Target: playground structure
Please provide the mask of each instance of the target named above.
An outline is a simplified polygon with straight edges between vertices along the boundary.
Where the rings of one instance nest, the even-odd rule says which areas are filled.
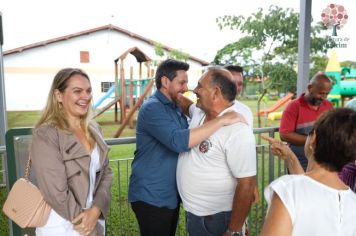
[[[274,112],[291,100],[294,95],[294,93],[290,93],[290,91],[288,94],[279,100],[271,107],[266,109],[261,110],[256,114],[259,116],[266,116],[273,112]]]
[[[95,117],[99,116],[114,105],[115,105],[114,111],[115,115],[114,121],[118,123],[118,102],[120,107],[120,126],[113,138],[119,137],[127,124],[130,124],[130,127],[133,128],[133,116],[147,95],[149,95],[152,90],[154,82],[153,76],[154,72],[150,67],[150,63],[151,59],[146,55],[137,47],[134,47],[129,49],[116,59],[114,60],[115,64],[115,80],[114,85],[111,86],[104,96],[99,99],[94,105],[95,109],[106,100],[110,98],[112,100],[96,112]],[[134,56],[139,65],[138,79],[133,79],[133,67],[130,67],[130,79],[125,79],[124,61],[129,53]],[[142,76],[142,63],[144,62],[147,68],[147,78],[143,79]],[[128,110],[128,116],[126,113]]]
[[[337,59],[336,51],[332,51],[327,66],[325,70],[325,74],[329,76],[333,81],[333,86],[328,96],[328,100],[332,102],[335,107],[344,107],[346,97],[347,98],[351,98],[356,96],[356,69],[352,68],[345,67],[341,68],[339,63]],[[272,107],[265,109],[259,111],[257,115],[260,116],[267,116],[269,120],[276,120],[281,118],[283,111],[276,112],[279,108],[291,100],[294,94],[289,92],[287,95],[275,103]]]
[[[94,105],[94,109],[96,109],[106,100],[110,98],[112,98],[112,94],[114,93],[115,89],[115,85],[112,85],[109,89],[105,94],[105,95],[100,98]]]
[[[345,67],[341,68],[338,60],[337,59],[336,51],[332,51],[331,56],[327,65],[325,72],[329,77],[333,79],[333,86],[327,98],[333,103],[334,107],[344,107],[345,98],[351,98],[356,95],[356,69]]]
[[[280,120],[282,116],[283,112],[284,111],[281,111],[277,112],[273,112],[269,113],[267,118],[269,118],[267,119],[273,121],[276,120]]]

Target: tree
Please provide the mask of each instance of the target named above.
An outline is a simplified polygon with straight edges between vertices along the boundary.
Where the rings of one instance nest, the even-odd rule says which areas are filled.
[[[175,49],[173,49],[169,52],[168,57],[169,58],[179,60],[185,61],[185,62],[189,59],[190,55],[186,53],[183,52],[183,51]]]
[[[260,8],[257,12],[246,18],[243,16],[234,16],[228,15],[217,18],[217,23],[220,29],[227,28],[233,30],[237,30],[244,35],[237,41],[231,43],[220,49],[214,59],[214,63],[219,64],[233,64],[237,63],[243,65],[248,70],[254,70],[258,67],[264,77],[268,77],[271,81],[269,84],[270,88],[278,89],[280,83],[287,83],[281,87],[288,88],[291,83],[295,87],[291,89],[296,91],[296,81],[291,82],[292,77],[284,79],[273,77],[268,73],[281,69],[286,70],[289,68],[290,72],[285,74],[292,75],[297,64],[298,48],[298,31],[299,15],[289,8],[285,9],[271,5],[266,13]],[[335,45],[330,36],[319,36],[321,32],[326,27],[320,22],[311,28],[311,55],[314,56],[325,54],[327,50]],[[275,70],[269,69],[275,64],[279,67]],[[281,64],[284,65],[282,69]]]
[[[351,67],[356,68],[356,62],[354,61],[344,61],[340,63],[341,67]]]
[[[168,58],[179,60],[186,61],[189,59],[190,55],[180,50],[174,49],[170,49],[167,54],[167,52],[166,52],[168,49],[164,47],[161,43],[156,42],[154,45],[155,54],[161,58],[163,58],[165,55],[167,59]],[[159,64],[157,63],[155,62],[155,64]]]
[[[165,54],[164,47],[161,43],[155,42],[154,45],[155,54],[160,57],[163,57]]]
[[[325,56],[313,55],[311,58],[312,64],[311,62],[310,71],[310,75],[312,76],[319,72],[324,72],[326,68],[327,64],[329,60],[330,59]]]
[[[295,92],[295,83],[297,79],[297,74],[295,70],[290,70],[292,69],[288,65],[278,62],[274,64],[266,64],[264,69],[271,79],[267,80],[265,86],[269,88],[273,88],[277,90],[277,91],[290,92]]]

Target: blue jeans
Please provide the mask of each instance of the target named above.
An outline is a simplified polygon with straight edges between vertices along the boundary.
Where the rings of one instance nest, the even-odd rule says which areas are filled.
[[[231,211],[227,212],[220,212],[213,215],[205,216],[197,216],[189,212],[186,212],[186,222],[188,231],[190,236],[221,236],[225,233],[228,228],[229,223],[230,221]]]

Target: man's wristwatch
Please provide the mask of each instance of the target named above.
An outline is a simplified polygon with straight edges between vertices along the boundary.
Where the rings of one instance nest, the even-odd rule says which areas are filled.
[[[234,231],[233,231],[229,229],[227,229],[226,233],[230,236],[242,236],[243,235],[242,232]]]

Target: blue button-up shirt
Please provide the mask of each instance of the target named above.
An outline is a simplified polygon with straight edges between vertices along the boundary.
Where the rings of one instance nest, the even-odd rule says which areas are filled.
[[[129,202],[141,201],[159,207],[166,207],[172,209],[178,207],[178,193],[176,183],[176,169],[178,156],[180,152],[185,152],[189,150],[189,132],[187,120],[181,110],[163,94],[158,89],[142,106],[139,112],[136,129],[137,147],[132,165],[132,173],[130,177],[129,192]]]

